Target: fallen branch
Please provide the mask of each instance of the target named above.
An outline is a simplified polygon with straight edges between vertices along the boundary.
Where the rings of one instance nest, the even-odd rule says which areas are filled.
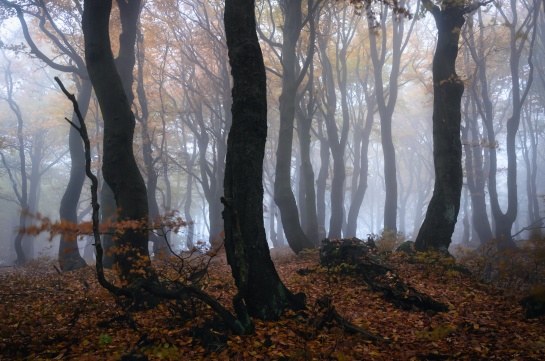
[[[513,239],[517,236],[526,231],[537,229],[545,229],[545,226],[535,226],[543,223],[545,221],[545,217],[543,217],[530,224],[530,225],[523,228],[517,232],[515,234],[511,235],[511,239]]]
[[[159,283],[152,280],[140,280],[140,282],[135,282],[129,287],[118,287],[106,280],[102,261],[103,257],[103,250],[100,237],[99,224],[98,183],[97,177],[91,172],[91,152],[90,142],[85,122],[80,110],[75,96],[67,91],[63,84],[58,77],[54,77],[63,92],[72,103],[80,124],[79,126],[65,118],[68,123],[78,131],[84,143],[85,155],[86,163],[85,167],[86,175],[91,181],[92,226],[96,252],[96,267],[97,277],[100,285],[116,296],[124,296],[133,300],[140,296],[141,298],[142,291],[148,292],[151,296],[163,299],[180,300],[191,298],[196,298],[208,305],[220,316],[227,326],[236,334],[243,334],[249,332],[238,319],[226,308],[214,299],[199,289],[192,286],[186,286],[182,285],[172,290]]]

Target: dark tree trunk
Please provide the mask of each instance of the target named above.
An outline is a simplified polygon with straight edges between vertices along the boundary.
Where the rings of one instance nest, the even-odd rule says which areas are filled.
[[[282,91],[280,97],[280,127],[277,152],[277,160],[274,187],[274,198],[280,212],[286,238],[291,249],[297,253],[306,248],[312,248],[313,244],[307,237],[300,224],[299,213],[291,184],[291,165],[296,96],[299,82],[296,78],[296,44],[299,38],[302,26],[301,0],[290,0],[283,3],[285,20],[284,24],[282,54]]]
[[[83,145],[80,135],[74,127],[70,127],[69,134],[69,149],[71,162],[70,177],[61,201],[59,213],[61,220],[76,224],[78,220],[77,217],[77,211],[79,200],[85,179],[85,157]],[[77,236],[74,234],[62,234],[60,239],[59,250],[58,254],[60,267],[62,271],[69,271],[82,268],[88,266],[80,254],[77,241]],[[82,81],[78,96],[78,103],[81,114],[85,118],[90,102],[92,90],[92,83],[88,80],[82,78]],[[73,124],[80,124],[75,113],[71,116]]]
[[[434,16],[438,32],[437,46],[433,60],[433,84],[434,92],[433,115],[433,149],[435,176],[434,191],[426,215],[415,242],[415,249],[422,251],[432,249],[447,253],[458,216],[463,179],[462,164],[462,147],[460,137],[461,113],[461,98],[465,87],[456,73],[455,64],[458,52],[458,46],[460,35],[460,30],[465,21],[464,16],[467,10],[463,5],[456,2],[443,1],[441,9],[428,0],[424,3]]]
[[[117,213],[117,208],[115,198],[112,190],[106,182],[103,181],[100,196],[100,209],[101,223],[112,223],[116,221]],[[103,256],[103,266],[108,269],[112,269],[116,260],[115,250],[113,249],[114,245],[114,241],[111,235],[111,231],[106,234],[102,235],[101,239],[102,245],[104,251]]]
[[[228,137],[223,202],[225,206],[223,212],[226,254],[239,292],[233,300],[235,310],[242,324],[246,327],[251,327],[248,315],[264,319],[276,319],[282,315],[284,308],[301,306],[290,291],[282,284],[271,259],[265,233],[263,218],[263,187],[262,178],[267,126],[266,77],[263,59],[256,32],[256,26],[253,0],[227,0],[225,4],[225,27],[233,84],[232,125]]]
[[[84,4],[83,25],[87,69],[101,108],[104,121],[104,141],[103,170],[104,178],[112,190],[115,197],[118,213],[118,220],[146,221],[148,217],[148,206],[145,182],[137,166],[133,151],[133,142],[135,119],[131,110],[132,96],[132,68],[134,64],[134,43],[136,35],[136,23],[140,7],[140,1],[119,2],[123,31],[120,37],[120,56],[116,66],[110,44],[109,24],[112,0],[86,0]],[[147,230],[128,229],[122,234],[116,233],[117,256],[115,261],[119,267],[121,278],[131,283],[142,278],[147,279],[155,277],[149,258]]]

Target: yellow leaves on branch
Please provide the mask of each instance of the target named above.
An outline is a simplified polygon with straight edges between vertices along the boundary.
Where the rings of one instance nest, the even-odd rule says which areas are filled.
[[[186,227],[187,223],[178,215],[176,211],[173,211],[157,217],[154,221],[150,222],[146,219],[134,220],[106,221],[99,224],[99,230],[100,234],[119,235],[126,233],[127,231],[138,232],[158,232],[160,236],[170,232],[177,233],[182,227]],[[39,214],[31,215],[34,220],[33,225],[18,231],[21,233],[31,235],[37,235],[47,231],[50,235],[50,241],[57,236],[62,236],[70,238],[89,236],[93,233],[92,226],[92,222],[88,221],[77,224],[63,220],[54,221],[50,218]]]

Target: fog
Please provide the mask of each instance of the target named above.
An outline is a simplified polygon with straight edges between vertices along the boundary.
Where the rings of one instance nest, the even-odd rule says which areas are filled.
[[[311,31],[304,2],[299,37],[293,39],[294,65],[288,74],[283,66],[283,47],[289,36],[284,34],[287,6],[284,2],[262,1],[257,4],[260,41],[267,71],[268,134],[264,165],[264,220],[270,248],[287,245],[280,213],[288,211],[292,197],[297,207],[286,219],[298,218],[298,226],[314,245],[322,238],[380,236],[385,229],[399,234],[397,242],[416,239],[434,188],[433,132],[432,127],[433,100],[432,60],[437,40],[432,16],[392,19],[391,10],[375,9],[382,15],[371,21],[348,4],[333,2],[324,6],[313,17],[317,29]],[[170,239],[174,250],[183,250],[202,242],[207,245],[221,242],[223,231],[221,212],[227,136],[231,122],[231,81],[223,25],[223,5],[219,2],[194,1],[187,4],[147,2],[142,12],[133,87],[136,122],[134,153],[148,188],[156,190],[147,198],[155,201],[158,214],[175,211],[190,224]],[[531,11],[522,4],[513,9],[504,4],[502,12],[490,5],[468,15],[462,31],[456,69],[465,87],[461,108],[464,179],[460,209],[451,245],[475,248],[491,239],[480,239],[474,225],[488,223],[494,238],[496,225],[492,203],[497,203],[505,213],[508,207],[507,121],[520,109],[520,122],[516,136],[516,189],[516,217],[509,234],[517,240],[541,236],[545,204],[545,147],[545,17],[543,11],[536,12],[537,21],[523,22]],[[45,33],[39,28],[40,6],[30,6],[25,17],[33,43],[30,47],[15,16],[0,5],[1,14],[0,95],[1,158],[0,173],[0,262],[11,266],[17,257],[13,243],[20,230],[22,209],[29,215],[22,222],[28,226],[39,223],[37,216],[60,220],[59,208],[69,180],[72,162],[69,151],[69,135],[72,106],[52,78],[57,75],[73,93],[79,94],[85,72],[78,62],[84,60],[80,14],[73,9],[51,5]],[[93,93],[86,117],[93,153],[92,170],[101,177],[103,122],[98,104]],[[28,258],[58,255],[60,237],[45,232],[38,236],[24,235],[23,249]],[[77,208],[78,222],[90,220],[90,182],[85,180]],[[88,236],[78,242],[79,253],[89,260],[93,257]],[[490,192],[491,157],[497,158],[495,177],[497,196]],[[484,198],[484,212],[475,217],[476,198]],[[357,204],[355,220],[347,220],[353,204]],[[112,29],[112,46],[117,47],[117,32]],[[277,154],[292,162],[277,163]],[[417,13],[415,2],[409,2],[409,10]],[[358,201],[357,189],[364,190],[362,201]],[[114,16],[111,29],[120,28]],[[288,101],[293,100],[290,120]],[[394,153],[386,151],[391,142]],[[485,121],[490,121],[492,136]]]

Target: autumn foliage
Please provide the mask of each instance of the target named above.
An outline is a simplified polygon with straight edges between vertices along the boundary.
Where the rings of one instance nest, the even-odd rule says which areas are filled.
[[[130,312],[122,299],[114,298],[98,284],[93,267],[69,273],[57,273],[54,261],[33,260],[24,268],[5,268],[0,275],[0,315],[3,325],[0,329],[0,354],[3,359],[88,359],[257,360],[473,360],[481,359],[534,360],[545,358],[545,327],[542,319],[526,320],[519,304],[520,292],[483,282],[442,262],[429,253],[414,257],[401,252],[385,255],[387,261],[394,266],[399,276],[412,286],[449,305],[449,311],[440,313],[403,310],[384,300],[380,292],[373,292],[363,280],[345,273],[319,266],[317,251],[304,252],[297,257],[287,250],[273,251],[276,267],[284,282],[290,289],[307,293],[309,309],[301,312],[288,312],[281,320],[268,322],[254,320],[256,333],[248,336],[235,336],[225,330],[209,308],[194,300],[163,301],[157,308],[143,312]],[[212,295],[227,307],[236,291],[229,267],[221,253],[211,258],[198,252],[190,252],[155,266],[163,282],[181,282],[193,284]],[[324,295],[331,301],[337,312],[356,326],[384,338],[385,342],[367,340],[360,335],[347,332],[334,323],[325,323],[318,328],[315,320],[321,320]],[[112,282],[119,282],[115,274],[108,270],[106,276]]]
[[[160,236],[165,236],[167,231],[177,233],[188,224],[174,210],[165,214],[159,216],[150,223],[147,219],[137,220],[123,220],[119,221],[105,220],[99,224],[99,228],[100,234],[104,234],[120,236],[129,230],[140,231],[158,232]],[[45,232],[49,233],[51,241],[56,236],[63,234],[71,235],[75,234],[79,237],[92,236],[93,234],[91,221],[83,222],[76,224],[62,220],[53,221],[51,218],[43,216],[39,213],[32,215],[34,223],[30,226],[19,231],[26,234],[37,235]]]

